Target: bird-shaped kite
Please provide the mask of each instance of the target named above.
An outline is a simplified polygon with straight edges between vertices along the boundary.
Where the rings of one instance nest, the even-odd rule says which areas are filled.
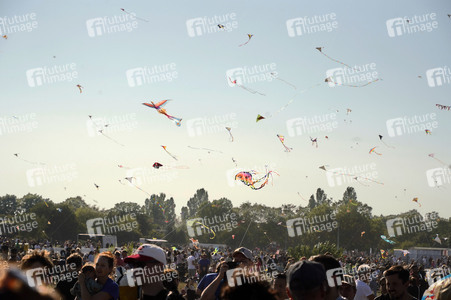
[[[75,85],[79,88],[80,93],[82,93],[82,91],[83,87],[79,84]]]
[[[258,115],[256,121],[256,122],[260,122],[258,121],[262,120],[266,118],[264,117],[259,114]]]
[[[374,149],[378,147],[374,147],[370,149],[369,154],[370,154],[374,153],[378,155],[382,155],[382,154],[375,151],[376,150]]]
[[[156,109],[158,113],[162,114],[169,118],[170,120],[174,121],[177,126],[181,126],[181,122],[182,120],[181,118],[177,118],[168,114],[166,110],[162,107],[171,99],[166,99],[168,100],[163,100],[155,104],[154,102],[148,103],[142,103],[143,105]]]
[[[253,36],[252,34],[248,34],[248,41],[243,44],[239,45],[239,47],[243,46],[249,43],[249,42]]]

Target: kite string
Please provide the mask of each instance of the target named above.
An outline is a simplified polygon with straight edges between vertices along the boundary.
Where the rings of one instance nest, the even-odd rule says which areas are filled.
[[[240,243],[238,247],[241,247],[241,245],[248,231],[251,224],[251,221],[249,221],[249,224],[246,230]]]

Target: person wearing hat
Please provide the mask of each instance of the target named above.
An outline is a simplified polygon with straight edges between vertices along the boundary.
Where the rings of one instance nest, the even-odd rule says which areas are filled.
[[[208,300],[219,299],[221,288],[224,283],[227,284],[226,273],[229,269],[228,263],[224,261],[219,264],[219,273],[212,273],[205,275],[203,279],[199,282],[198,287],[197,293],[201,295],[201,300]],[[236,267],[250,269],[254,266],[252,253],[249,249],[244,247],[241,247],[234,250],[232,254],[233,262],[237,263]]]
[[[157,278],[164,274],[164,266],[166,263],[166,255],[163,249],[153,244],[142,244],[135,252],[135,254],[129,256],[124,259],[125,262],[133,266],[133,268],[144,268],[150,270],[152,278]],[[146,276],[142,285],[140,300],[148,300],[152,299],[157,300],[165,300],[168,294],[168,290],[164,286],[162,280],[149,280]],[[127,270],[130,272],[133,270]]]
[[[318,262],[303,260],[305,261],[299,261],[292,265],[290,267],[287,272],[287,293],[289,298],[293,300],[326,300],[327,286],[326,272],[324,266]]]
[[[347,275],[344,275],[344,281],[343,279],[342,284],[339,288],[339,290],[340,294],[348,300],[353,300],[357,291],[355,282],[353,277],[349,275],[345,274]]]

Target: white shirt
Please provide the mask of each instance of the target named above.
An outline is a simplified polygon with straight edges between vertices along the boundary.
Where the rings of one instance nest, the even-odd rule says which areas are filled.
[[[355,295],[354,300],[366,300],[369,298],[367,297],[373,294],[373,293],[370,287],[364,282],[358,279],[356,281],[356,288],[357,290]]]
[[[187,259],[188,265],[188,269],[196,269],[195,264],[194,266],[195,258],[195,257],[191,255],[191,257],[190,255]]]

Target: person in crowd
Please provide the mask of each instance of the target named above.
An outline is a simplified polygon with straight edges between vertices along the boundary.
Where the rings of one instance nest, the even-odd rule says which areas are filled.
[[[66,260],[66,273],[70,273],[72,275],[60,280],[57,284],[56,289],[61,295],[63,300],[74,300],[75,296],[72,295],[70,291],[75,284],[78,278],[78,275],[76,278],[72,278],[73,271],[77,273],[82,269],[82,264],[83,258],[78,254],[76,253],[69,256]]]
[[[220,299],[223,300],[276,300],[278,299],[275,294],[275,292],[271,290],[269,283],[265,281],[256,281],[251,278],[247,279],[245,276],[243,284],[232,287],[228,285],[225,285],[221,293]]]
[[[288,296],[286,291],[287,281],[286,277],[286,273],[278,273],[275,277],[273,281],[272,289],[274,290],[276,294],[275,295],[278,300],[284,300],[288,299]]]
[[[33,250],[32,252],[23,257],[20,264],[20,268],[24,271],[32,269],[41,268],[52,268],[54,265],[49,256],[49,252],[43,251]]]
[[[103,286],[101,283],[96,282],[96,273],[95,269],[93,265],[88,263],[89,264],[85,264],[82,268],[81,271],[85,276],[85,281],[87,289],[90,295],[93,295],[97,293],[101,290],[102,290]],[[75,284],[70,291],[72,295],[77,297],[77,300],[81,300],[82,299],[81,294],[81,288],[79,282],[76,282]]]
[[[356,287],[357,291],[355,296],[354,299],[357,300],[374,300],[375,296],[372,291],[368,284],[370,275],[371,273],[371,269],[369,265],[365,264],[358,266],[358,275],[359,279],[356,280]]]
[[[161,247],[151,244],[143,244],[136,250],[134,254],[129,256],[125,259],[125,263],[129,264],[134,268],[144,268],[144,274],[149,274],[149,276],[145,276],[142,285],[140,299],[145,300],[165,300],[169,292],[165,287],[162,280],[158,280],[164,272],[164,265],[167,263],[165,251]]]
[[[177,271],[173,269],[167,269],[165,270],[164,271],[165,279],[163,282],[164,287],[169,291],[166,300],[184,300],[184,298],[180,293],[178,289],[179,283],[179,279]]]
[[[331,255],[317,255],[313,257],[309,260],[314,261],[320,263],[323,265],[326,271],[334,269],[341,270],[341,266],[339,262]],[[333,285],[331,286],[330,287],[328,283],[328,287],[326,295],[326,299],[329,300],[340,300],[344,299],[340,296],[338,288],[339,288],[339,283],[336,277],[335,276],[335,281]]]
[[[417,265],[413,264],[410,268],[409,271],[410,275],[409,282],[408,293],[418,299],[422,299],[424,293],[428,288],[429,286],[425,279],[420,275],[419,269]]]
[[[348,300],[352,300],[354,299],[357,292],[356,285],[354,278],[352,276],[345,274],[343,277],[342,285],[340,286],[339,287],[339,292],[341,296]]]
[[[220,294],[220,290],[223,284],[227,284],[225,278],[226,273],[229,269],[229,265],[233,268],[239,267],[245,269],[250,270],[254,266],[253,261],[253,257],[252,253],[249,249],[244,247],[240,247],[233,251],[232,256],[233,260],[231,264],[227,262],[221,262],[219,265],[219,271],[216,273],[207,274],[199,283],[197,293],[201,295],[201,300],[218,299]]]
[[[385,277],[381,277],[379,281],[381,295],[375,298],[375,300],[389,300],[390,298],[387,291],[386,285],[386,281]]]
[[[198,269],[199,277],[199,281],[201,281],[204,276],[208,273],[210,265],[210,261],[207,257],[206,253],[202,253],[201,258],[198,262]]]
[[[196,263],[196,259],[194,255],[196,253],[193,251],[191,251],[191,255],[187,258],[188,270],[188,275],[190,278],[195,276],[196,274],[196,268],[197,264]]]
[[[390,299],[393,300],[406,300],[417,299],[408,293],[409,279],[409,273],[406,269],[401,266],[397,265],[398,266],[393,266],[384,272],[384,276],[386,279],[386,285]]]
[[[313,261],[303,260],[305,261],[300,261],[290,266],[287,272],[287,295],[292,300],[326,300],[326,296],[328,287],[326,276],[326,272],[322,264]]]
[[[119,287],[116,282],[109,277],[113,274],[114,268],[114,264],[115,260],[114,255],[110,252],[104,252],[99,254],[96,258],[95,263],[95,268],[96,282],[101,284],[102,288],[99,292],[93,295],[89,294],[88,286],[89,278],[81,271],[78,278],[78,283],[80,284],[81,292],[81,298],[84,300],[117,300],[119,297]]]

